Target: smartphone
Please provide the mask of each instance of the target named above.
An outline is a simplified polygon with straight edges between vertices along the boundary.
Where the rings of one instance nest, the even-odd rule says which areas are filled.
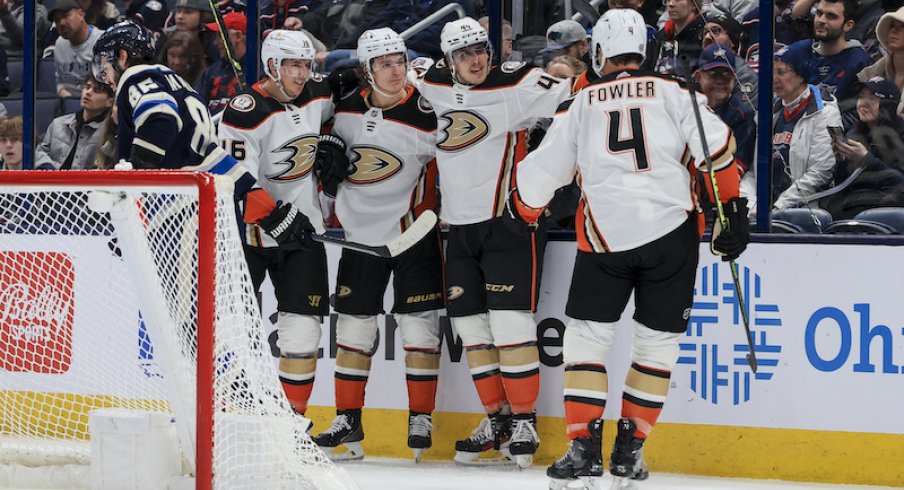
[[[826,127],[834,143],[835,142],[845,142],[846,138],[844,134],[844,131],[842,127]]]

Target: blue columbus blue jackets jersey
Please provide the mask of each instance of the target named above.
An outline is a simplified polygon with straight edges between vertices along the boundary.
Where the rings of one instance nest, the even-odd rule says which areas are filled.
[[[189,84],[167,67],[159,65],[137,65],[126,70],[117,86],[116,102],[118,111],[118,150],[119,158],[128,160],[135,150],[159,159],[158,168],[206,171],[215,174],[227,176],[234,180],[236,195],[241,196],[255,184],[256,179],[249,173],[230,155],[221,148],[207,106]]]

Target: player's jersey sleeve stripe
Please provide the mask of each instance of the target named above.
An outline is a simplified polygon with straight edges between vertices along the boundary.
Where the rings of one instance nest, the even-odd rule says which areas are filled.
[[[711,159],[713,164],[714,170],[718,171],[732,164],[734,160],[734,155],[736,152],[736,141],[731,131],[729,130],[727,139],[722,147],[711,155]]]
[[[138,146],[158,154],[163,155],[165,154],[166,150],[143,139],[139,137],[135,137],[132,142],[134,146]]]
[[[499,176],[497,182],[493,208],[494,212],[493,217],[501,217],[505,211],[505,204],[508,194],[514,187],[514,177],[518,162],[524,159],[526,155],[526,147],[525,138],[526,130],[522,130],[517,132],[507,134],[505,150],[500,168]]]
[[[158,115],[162,115],[171,117],[175,120],[178,130],[181,131],[183,124],[178,112],[178,107],[174,102],[167,100],[150,100],[141,102],[135,110],[133,114],[136,130],[142,126],[151,116]]]

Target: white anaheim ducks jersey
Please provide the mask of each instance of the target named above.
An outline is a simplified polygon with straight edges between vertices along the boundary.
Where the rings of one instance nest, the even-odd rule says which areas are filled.
[[[301,95],[290,104],[283,104],[266,94],[259,82],[234,97],[228,105],[218,126],[218,135],[222,146],[257,178],[258,184],[278,202],[289,202],[307,216],[319,234],[324,231],[318,188],[319,184],[312,171],[322,126],[332,118],[334,108],[327,83],[317,75],[306,83]],[[276,242],[256,225],[247,225],[244,238],[249,245],[269,247],[276,246]]]
[[[437,202],[435,153],[436,135],[436,118],[429,104],[414,88],[409,86],[406,97],[398,105],[386,110],[372,107],[366,102],[370,89],[363,89],[339,102],[332,131],[346,143],[351,164],[355,167],[354,173],[341,183],[336,197],[335,210],[349,240],[370,245],[382,245],[399,236],[423,210],[435,208]]]
[[[526,154],[526,130],[531,127],[537,118],[552,117],[559,104],[570,95],[570,82],[549,76],[540,70],[518,62],[507,62],[491,69],[485,82],[477,86],[468,86],[455,83],[449,71],[445,69],[445,61],[441,60],[416,81],[417,88],[432,105],[438,120],[437,162],[439,169],[442,200],[441,216],[446,222],[457,225],[479,223],[502,215],[507,194],[511,190],[514,168]]]
[[[705,168],[705,160],[693,109],[687,89],[674,78],[649,72],[625,71],[605,76],[581,90],[572,100],[562,105],[540,146],[518,166],[517,181],[522,203],[539,209],[547,204],[557,189],[571,182],[577,171],[582,192],[576,216],[576,228],[580,250],[591,252],[625,251],[633,249],[662,237],[682,224],[696,206],[691,167],[695,161]],[[706,106],[706,98],[700,94],[697,98],[714,169],[732,166],[735,143],[731,130]]]

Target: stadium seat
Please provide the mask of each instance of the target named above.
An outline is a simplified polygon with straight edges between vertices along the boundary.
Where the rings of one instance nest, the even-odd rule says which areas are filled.
[[[786,233],[793,234],[808,233],[804,229],[796,224],[786,221],[773,219],[771,222],[771,233]]]
[[[894,230],[896,234],[904,234],[904,208],[900,207],[882,207],[880,208],[868,209],[857,214],[854,219],[869,221],[880,223],[888,226]]]
[[[60,114],[69,114],[74,113],[81,109],[80,102],[80,97],[68,97],[62,99],[62,103],[60,111]]]
[[[22,58],[16,59],[9,59],[7,63],[7,67],[10,85],[10,90],[13,92],[19,92],[23,86],[24,64]]]
[[[814,209],[806,208],[795,208],[779,210],[772,213],[773,229],[776,222],[782,222],[788,224],[792,224],[801,229],[800,233],[806,233],[819,234],[824,233],[827,226],[832,223],[833,219],[830,213],[822,209]],[[780,232],[788,233],[788,231],[781,230]]]
[[[38,96],[35,101],[35,125],[36,133],[39,138],[44,134],[52,121],[58,114],[60,103],[60,99],[54,95]],[[8,98],[0,99],[7,110],[7,116],[11,117],[23,114],[23,101],[21,97]]]
[[[56,88],[55,69],[54,61],[52,57],[41,59],[38,68],[36,90],[39,92],[48,92],[56,94],[57,92]]]
[[[891,235],[896,234],[896,231],[888,225],[876,222],[856,219],[844,220],[834,222],[825,229],[825,233],[830,234],[844,234],[877,235]]]

